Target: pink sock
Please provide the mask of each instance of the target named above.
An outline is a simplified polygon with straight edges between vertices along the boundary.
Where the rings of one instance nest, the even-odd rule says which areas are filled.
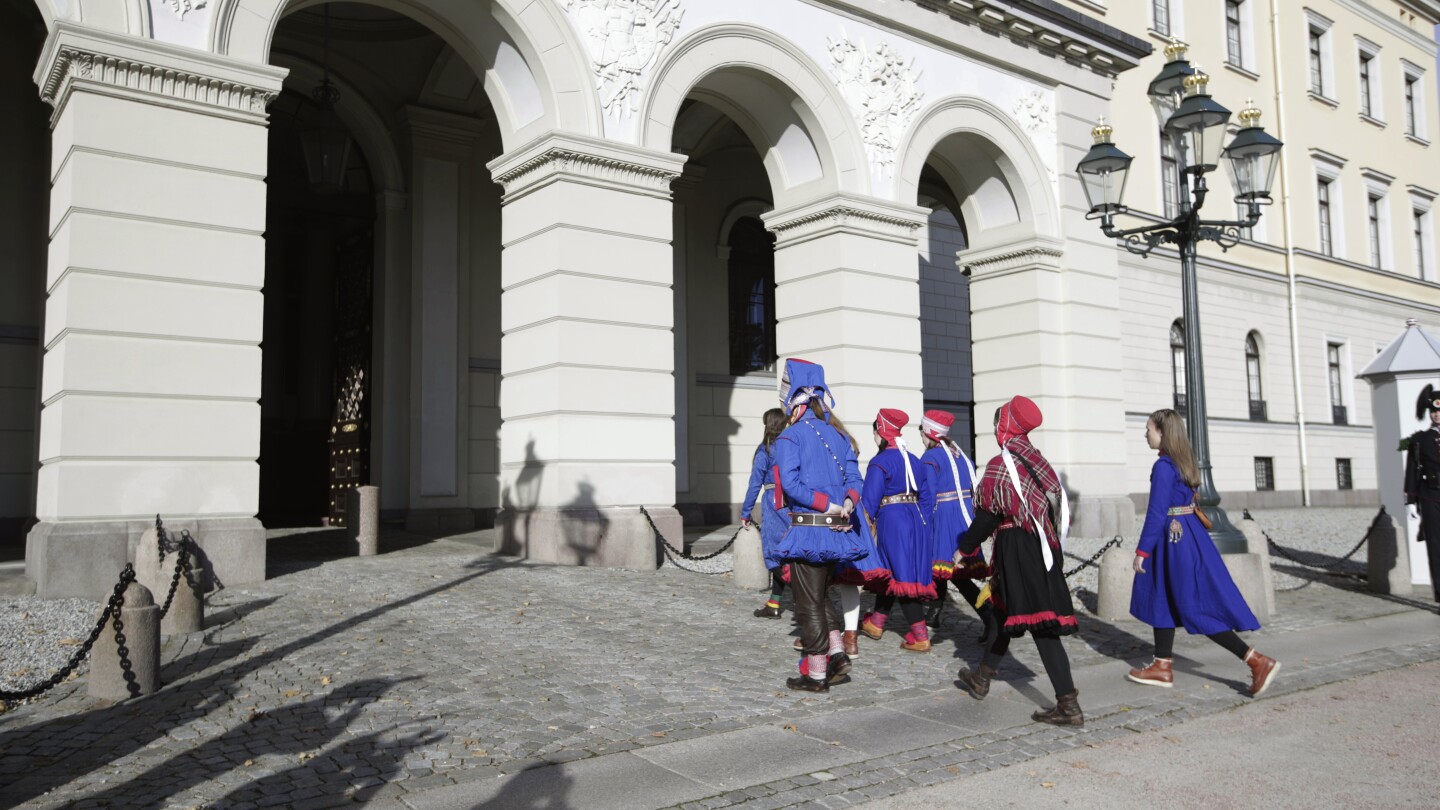
[[[928,628],[923,620],[911,625],[911,629],[907,636],[910,641],[915,642],[928,640]]]
[[[809,655],[807,658],[807,676],[815,680],[825,681],[827,676],[828,662],[828,657],[825,655]]]
[[[841,631],[832,629],[829,633],[829,655],[843,652],[844,648]]]
[[[884,629],[887,619],[887,615],[876,612],[873,612],[867,615],[866,621],[878,628]]]

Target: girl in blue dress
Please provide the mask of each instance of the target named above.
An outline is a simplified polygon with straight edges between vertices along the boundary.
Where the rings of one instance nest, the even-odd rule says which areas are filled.
[[[774,464],[774,443],[785,427],[787,422],[785,412],[779,408],[771,408],[762,416],[764,428],[762,442],[757,448],[752,461],[752,471],[741,513],[742,526],[750,526],[754,523],[752,515],[758,499],[761,507],[760,531],[763,557],[772,577],[771,593],[766,604],[753,612],[756,617],[774,619],[781,618],[780,599],[785,587],[785,581],[782,575],[782,561],[774,556],[775,547],[788,526],[788,514],[777,496],[775,485],[778,474]]]
[[[928,652],[931,648],[923,603],[937,597],[932,574],[933,545],[926,519],[934,510],[934,493],[918,459],[908,452],[900,431],[908,421],[908,415],[894,409],[880,409],[873,426],[879,453],[868,462],[862,495],[862,507],[875,520],[874,533],[881,557],[891,574],[875,604],[875,610],[860,627],[866,635],[878,639],[883,632],[887,616],[897,600],[910,628],[900,648],[914,652]]]
[[[936,501],[934,512],[929,520],[933,549],[932,569],[937,595],[927,611],[927,626],[939,628],[941,614],[947,601],[948,584],[953,580],[955,587],[973,608],[981,592],[974,579],[986,579],[991,575],[982,550],[955,562],[959,538],[971,524],[974,515],[973,492],[975,469],[971,460],[949,435],[955,419],[952,414],[938,410],[928,410],[922,419],[920,429],[926,448],[921,460]],[[993,642],[999,628],[993,607],[988,601],[976,611],[985,627],[977,643],[987,646]]]
[[[1195,499],[1201,476],[1181,416],[1171,408],[1153,412],[1146,423],[1146,442],[1159,456],[1152,468],[1147,512],[1135,556],[1131,614],[1154,628],[1155,656],[1148,666],[1131,670],[1126,677],[1133,682],[1167,688],[1173,685],[1172,663],[1175,629],[1182,625],[1189,633],[1207,636],[1249,665],[1253,679],[1248,693],[1256,697],[1269,687],[1281,663],[1259,653],[1240,639],[1236,632],[1259,630],[1259,624],[1236,587],[1202,520],[1196,513]]]

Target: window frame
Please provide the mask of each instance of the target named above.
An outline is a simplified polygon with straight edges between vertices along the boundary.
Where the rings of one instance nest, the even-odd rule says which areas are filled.
[[[1371,267],[1389,272],[1395,268],[1392,225],[1390,210],[1390,188],[1395,178],[1372,168],[1362,168],[1361,173],[1366,186],[1367,202],[1367,239],[1369,251],[1367,256]]]
[[[1426,97],[1427,91],[1425,78],[1426,69],[1407,60],[1401,59],[1402,76],[1404,81],[1402,93],[1403,116],[1406,136],[1415,140],[1428,143],[1428,135]]]
[[[1335,182],[1333,179],[1321,176],[1317,178],[1317,225],[1319,230],[1320,252],[1333,258],[1336,254],[1334,242],[1334,229],[1333,225],[1334,215],[1331,199],[1333,195],[1332,188]]]
[[[1349,357],[1349,340],[1328,335],[1325,339],[1326,352],[1325,357],[1327,397],[1332,407],[1332,424],[1345,425],[1350,424],[1348,411],[1352,393],[1344,383],[1348,379]]]
[[[1337,490],[1345,491],[1354,489],[1353,464],[1351,458],[1340,458],[1336,457],[1336,462]]]
[[[1357,76],[1360,87],[1358,102],[1360,107],[1359,114],[1364,118],[1381,125],[1385,123],[1383,87],[1383,64],[1381,58],[1381,46],[1362,37],[1356,35],[1357,63]]]
[[[1333,91],[1335,87],[1332,28],[1333,21],[1306,8],[1307,56],[1307,63],[1309,75],[1307,86],[1310,94],[1333,105],[1336,101]]]
[[[1264,393],[1262,340],[1257,330],[1252,330],[1245,335],[1246,383],[1250,417],[1251,421],[1266,421],[1268,417]]]
[[[1163,36],[1178,36],[1174,29],[1175,10],[1170,0],[1151,0],[1150,4],[1151,30]],[[1162,25],[1160,12],[1163,8],[1164,20]]]
[[[1433,225],[1434,219],[1432,209],[1436,193],[1414,185],[1407,186],[1409,207],[1411,212],[1412,259],[1416,279],[1434,282],[1437,278],[1437,258]]]
[[[1186,381],[1187,362],[1185,333],[1183,319],[1178,318],[1171,322],[1169,333],[1172,373],[1172,401],[1175,410],[1183,415],[1188,413],[1188,389]]]
[[[1180,173],[1179,158],[1173,140],[1162,131],[1160,133],[1160,151],[1161,173],[1160,171],[1162,212],[1167,219],[1173,219],[1179,216],[1182,208],[1180,198]]]
[[[1255,488],[1257,492],[1275,491],[1274,457],[1253,457],[1253,467],[1255,475]]]

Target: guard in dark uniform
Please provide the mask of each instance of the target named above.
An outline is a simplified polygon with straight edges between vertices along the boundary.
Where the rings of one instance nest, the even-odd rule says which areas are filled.
[[[1429,428],[1412,434],[1408,439],[1406,469],[1404,484],[1406,503],[1411,506],[1412,516],[1417,510],[1420,523],[1419,540],[1426,543],[1430,577],[1436,600],[1440,602],[1440,391],[1427,384],[1417,402],[1416,419],[1425,418],[1427,411],[1430,424]]]

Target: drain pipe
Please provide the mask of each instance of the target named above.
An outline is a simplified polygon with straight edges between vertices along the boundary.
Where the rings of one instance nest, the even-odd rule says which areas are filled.
[[[1302,500],[1304,507],[1311,504],[1308,462],[1308,445],[1304,414],[1298,307],[1291,202],[1290,162],[1287,155],[1281,158],[1281,204],[1283,228],[1283,245],[1285,258],[1295,411],[1298,431]],[[1281,64],[1281,50],[1279,8],[1279,0],[1269,0],[1272,59],[1272,72],[1276,105],[1277,129],[1276,138],[1286,142],[1284,91]]]

